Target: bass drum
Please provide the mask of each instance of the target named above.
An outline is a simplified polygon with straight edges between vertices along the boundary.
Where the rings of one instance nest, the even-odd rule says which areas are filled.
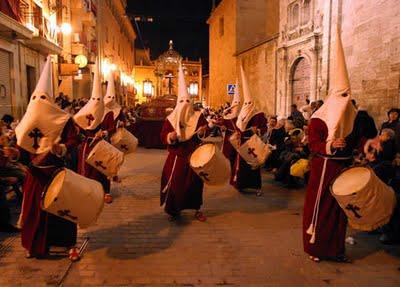
[[[350,226],[357,230],[368,231],[374,230],[388,223],[396,206],[396,197],[393,189],[380,180],[375,174],[372,169],[365,167],[351,167],[343,171],[339,176],[335,178],[331,185],[331,192],[347,216]]]
[[[57,172],[52,181],[47,188],[44,195],[42,203],[42,209],[47,212],[78,224],[82,228],[86,228],[95,223],[97,219],[102,211],[104,203],[104,191],[102,185],[96,181],[82,176],[68,169],[62,169]]]
[[[220,150],[215,144],[207,143],[209,144],[204,144],[197,148],[192,154],[190,158],[190,166],[203,181],[205,184],[213,186],[223,185],[227,183],[230,177],[231,171],[230,163]]]

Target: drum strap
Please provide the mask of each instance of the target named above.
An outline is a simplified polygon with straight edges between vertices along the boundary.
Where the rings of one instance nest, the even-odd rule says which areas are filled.
[[[321,176],[320,177],[319,187],[318,188],[316,200],[314,205],[313,216],[309,227],[306,232],[311,236],[309,243],[314,244],[316,239],[316,230],[318,219],[320,202],[322,191],[323,185],[325,178],[327,162],[328,162],[328,158],[324,157],[323,167]]]
[[[172,178],[174,174],[175,169],[178,156],[175,156],[174,163],[172,169],[171,174],[166,185],[162,191],[162,193],[166,193],[168,191],[171,184]]]

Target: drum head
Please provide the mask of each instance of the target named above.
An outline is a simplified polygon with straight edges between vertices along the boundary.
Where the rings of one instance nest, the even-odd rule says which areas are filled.
[[[334,181],[332,187],[332,192],[336,195],[343,196],[359,192],[361,190],[369,183],[371,176],[371,170],[367,168],[363,167],[353,167],[346,170],[339,175]]]
[[[211,160],[215,153],[216,146],[213,144],[204,144],[199,147],[195,150],[191,156],[190,160],[190,164],[193,168],[197,168],[202,167]]]
[[[64,180],[66,173],[66,169],[62,170],[58,173],[56,175],[53,179],[51,183],[48,187],[45,195],[43,204],[43,208],[47,208],[52,204],[62,188]]]

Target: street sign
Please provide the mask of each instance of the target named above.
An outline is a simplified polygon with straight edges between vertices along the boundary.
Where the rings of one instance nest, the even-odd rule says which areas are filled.
[[[227,94],[229,95],[233,95],[235,94],[236,86],[235,84],[228,84],[227,87]]]

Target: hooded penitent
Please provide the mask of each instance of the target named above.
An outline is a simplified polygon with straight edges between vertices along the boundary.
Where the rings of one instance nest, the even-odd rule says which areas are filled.
[[[240,97],[238,81],[237,79],[236,84],[235,91],[232,102],[230,106],[224,110],[224,119],[229,120],[231,120],[237,118],[239,114],[240,110]]]
[[[40,77],[35,89],[31,97],[25,114],[16,129],[17,144],[24,149],[33,154],[38,154],[46,152],[50,150],[53,144],[60,140],[61,134],[66,124],[70,118],[69,114],[58,107],[54,102],[52,80],[52,65],[50,56],[48,56]]]
[[[351,102],[351,93],[349,79],[345,61],[341,38],[339,30],[337,30],[335,54],[334,73],[334,77],[328,98],[320,108],[313,114],[312,118],[319,118],[326,123],[328,130],[328,134],[327,143],[331,142],[337,138],[343,138],[350,134],[353,128],[353,124],[356,116],[356,110]]]
[[[242,65],[240,67],[242,82],[242,83],[244,102],[239,114],[238,117],[236,124],[237,126],[242,132],[246,130],[248,122],[252,119],[253,116],[259,113],[259,111],[256,106],[254,101],[251,96],[249,88],[245,74]]]
[[[100,78],[99,74],[98,65],[96,61],[94,75],[94,79],[92,93],[91,97],[84,107],[77,113],[74,117],[75,122],[82,128],[86,130],[93,130],[97,128],[101,123],[103,119],[105,109],[102,95]]]
[[[179,141],[187,141],[195,134],[197,125],[201,112],[194,111],[187,89],[184,77],[182,66],[180,66],[178,76],[178,94],[176,107],[173,111],[167,118],[175,130],[177,134]]]
[[[108,112],[112,111],[113,112],[114,120],[117,118],[120,113],[121,109],[121,106],[117,103],[115,94],[115,90],[114,77],[112,72],[110,72],[108,76],[107,82],[108,82],[106,94],[104,98],[104,102],[105,108],[104,117]]]

